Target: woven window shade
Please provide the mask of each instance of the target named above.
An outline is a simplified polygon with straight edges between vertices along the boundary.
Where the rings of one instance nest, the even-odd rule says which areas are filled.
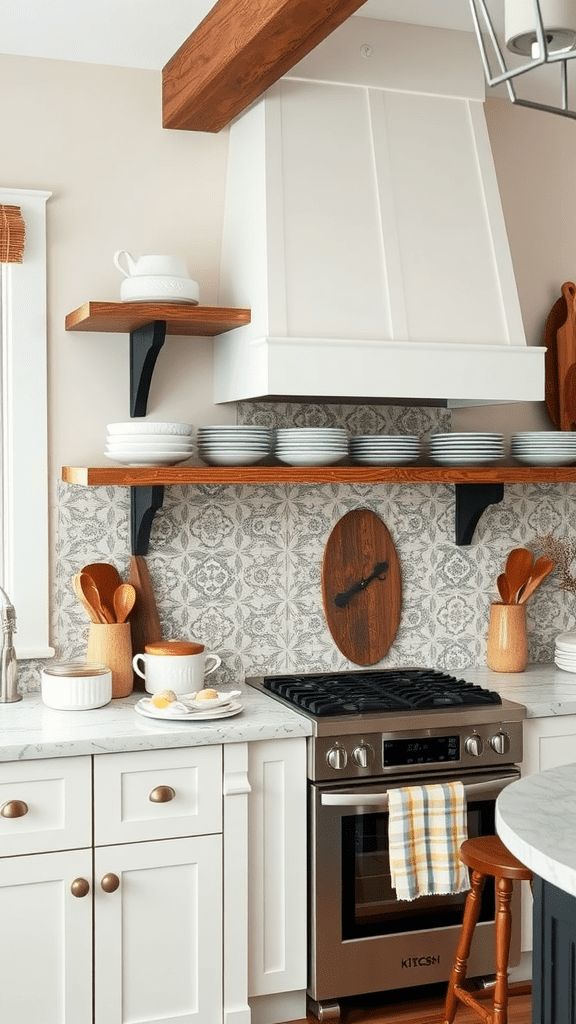
[[[20,207],[0,204],[0,263],[22,263],[25,244],[25,226]]]

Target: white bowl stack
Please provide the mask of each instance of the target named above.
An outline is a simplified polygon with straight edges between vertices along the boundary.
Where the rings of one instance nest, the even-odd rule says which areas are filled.
[[[576,632],[566,632],[557,636],[555,642],[555,664],[561,669],[565,671],[576,673]]]
[[[569,465],[576,462],[576,433],[568,431],[527,431],[513,434],[511,441],[511,453],[516,460],[530,465],[541,465],[556,466]]]
[[[417,436],[373,435],[361,435],[350,439],[350,454],[353,461],[358,464],[374,466],[385,465],[402,465],[416,461],[420,454],[420,441]]]
[[[257,464],[270,454],[273,442],[271,429],[263,426],[253,425],[225,425],[199,427],[197,437],[199,457],[208,465],[219,466],[245,466]]]
[[[186,461],[194,454],[195,448],[193,440],[193,424],[132,420],[127,422],[107,424],[108,432],[105,453],[107,458],[128,466],[163,466],[172,465]]]
[[[504,457],[504,435],[495,433],[462,432],[460,433],[451,433],[435,434],[431,436],[429,447],[432,460],[440,465],[463,466],[482,465],[498,461]]]
[[[339,462],[348,455],[348,439],[346,430],[342,428],[283,428],[277,430],[274,451],[276,458],[283,463],[294,466],[318,466],[329,465]]]

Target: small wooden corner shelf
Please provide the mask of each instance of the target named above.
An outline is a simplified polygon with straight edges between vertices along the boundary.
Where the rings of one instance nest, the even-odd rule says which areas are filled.
[[[65,330],[70,331],[113,333],[132,333],[155,321],[165,321],[167,334],[171,335],[212,337],[250,323],[251,311],[247,309],[196,306],[189,304],[150,302],[116,302],[88,301],[65,317]]]

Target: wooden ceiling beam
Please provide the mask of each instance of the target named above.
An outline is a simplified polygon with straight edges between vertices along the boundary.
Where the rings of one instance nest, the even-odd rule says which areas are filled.
[[[217,0],[213,8],[168,62],[162,72],[162,123],[165,128],[212,132],[219,131],[362,6],[365,0]]]

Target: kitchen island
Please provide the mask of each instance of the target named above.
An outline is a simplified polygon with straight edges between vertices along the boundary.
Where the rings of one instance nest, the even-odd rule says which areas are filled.
[[[576,762],[531,775],[507,787],[499,796],[496,807],[496,826],[503,843],[534,872],[533,1024],[558,1024],[576,1019],[576,981],[573,968],[576,945]]]

